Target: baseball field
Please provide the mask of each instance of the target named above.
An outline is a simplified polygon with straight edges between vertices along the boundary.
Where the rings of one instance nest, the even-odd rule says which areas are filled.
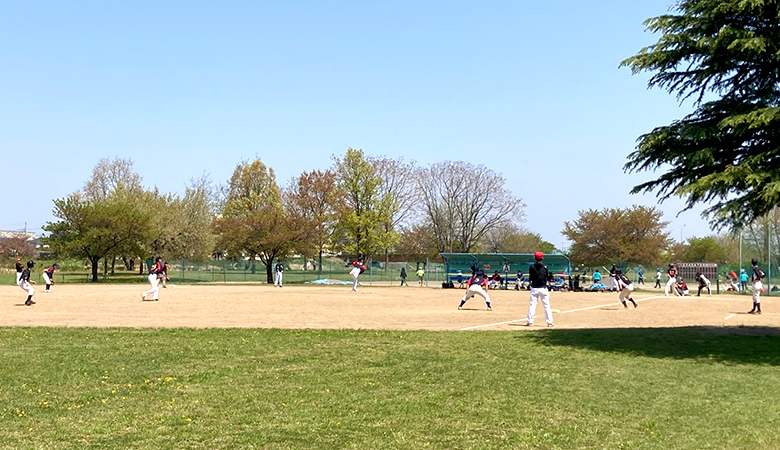
[[[161,290],[160,301],[141,301],[141,285],[56,285],[52,294],[36,293],[34,307],[23,306],[24,292],[13,286],[0,286],[0,356],[0,446],[6,448],[680,448],[778,448],[780,440],[774,418],[780,414],[780,394],[773,388],[780,380],[780,313],[772,297],[764,297],[762,316],[748,315],[749,296],[665,298],[657,289],[635,293],[639,308],[624,309],[613,293],[551,293],[556,327],[547,329],[540,304],[533,327],[525,327],[528,291],[491,291],[493,312],[477,296],[457,311],[462,290],[368,285],[353,293],[348,286],[176,285]]]

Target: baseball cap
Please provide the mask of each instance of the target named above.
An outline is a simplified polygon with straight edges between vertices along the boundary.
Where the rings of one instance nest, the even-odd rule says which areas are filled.
[[[540,260],[544,259],[543,252],[537,251],[539,252],[535,252],[534,256],[536,260]]]

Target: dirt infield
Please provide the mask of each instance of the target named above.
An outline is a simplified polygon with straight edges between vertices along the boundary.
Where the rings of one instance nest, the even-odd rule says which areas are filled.
[[[287,286],[281,289],[265,285],[186,285],[161,289],[159,302],[141,301],[140,293],[149,285],[56,285],[52,293],[43,293],[43,286],[37,285],[36,306],[24,307],[25,292],[15,286],[0,286],[0,326],[129,327],[165,327],[209,328],[216,327],[388,329],[401,330],[529,330],[546,328],[541,303],[533,327],[525,327],[529,292],[490,290],[494,311],[488,312],[481,297],[472,298],[460,312],[457,307],[464,290],[458,289],[366,286],[354,293],[349,286]],[[763,297],[764,314],[757,316],[745,314],[751,307],[750,296],[718,295],[711,297],[665,298],[660,290],[634,293],[640,307],[624,309],[614,293],[550,293],[556,328],[610,328],[707,326],[718,327],[766,327],[780,334],[780,310],[776,307],[775,297]]]

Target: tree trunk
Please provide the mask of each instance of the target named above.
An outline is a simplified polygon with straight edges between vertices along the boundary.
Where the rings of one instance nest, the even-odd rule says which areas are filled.
[[[322,277],[322,249],[320,249],[319,251],[318,274],[318,279],[321,279]]]
[[[115,275],[116,257],[117,256],[113,256],[112,258],[111,269],[111,274],[112,276]]]
[[[271,259],[266,265],[267,282],[268,284],[272,284],[274,283],[273,272],[273,268],[274,268],[272,263],[274,259]]]
[[[103,274],[104,276],[108,274],[108,258],[107,256],[102,260],[104,261],[103,270]]]
[[[94,282],[98,282],[98,271],[99,257],[91,257],[90,260],[91,264],[92,278],[91,282],[96,283]]]

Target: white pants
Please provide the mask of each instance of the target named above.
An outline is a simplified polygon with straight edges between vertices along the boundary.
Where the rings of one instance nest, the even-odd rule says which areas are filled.
[[[668,296],[670,292],[670,288],[671,288],[674,294],[678,296],[677,292],[674,286],[676,282],[675,278],[670,277],[666,284],[665,289],[665,295]]]
[[[762,282],[760,280],[755,282],[754,282],[752,290],[752,298],[754,303],[760,303],[760,294],[763,288]]]
[[[18,285],[20,284],[20,280],[21,278],[22,272],[16,272],[16,284]]]
[[[619,286],[618,285],[617,278],[613,276],[610,276],[610,288],[614,288],[612,289],[618,290]]]
[[[145,298],[148,295],[153,294],[153,299],[158,301],[159,295],[159,280],[156,274],[151,274],[147,277],[151,285],[151,289],[142,293]]]
[[[552,324],[553,320],[549,297],[549,290],[544,286],[543,288],[531,288],[530,295],[530,303],[528,312],[527,321],[529,324],[533,323],[538,300],[541,299],[543,305],[547,324]]]
[[[49,288],[50,290],[51,280],[46,272],[41,273],[44,280],[45,284],[46,285],[50,287],[46,289],[48,290]]]
[[[278,286],[281,287],[282,285],[282,280],[283,272],[276,272],[275,275],[274,286]]]
[[[481,285],[476,284],[472,284],[468,289],[462,299],[462,303],[466,301],[474,295],[479,295],[485,300],[488,305],[490,304],[490,298],[488,293],[483,289]]]
[[[19,287],[27,292],[30,296],[34,295],[35,291],[35,290],[30,282],[29,284],[27,281],[20,281],[18,284]]]
[[[354,267],[350,272],[351,277],[352,275],[353,281],[353,291],[357,291],[358,282],[358,278],[360,274],[360,268],[358,267]]]
[[[631,293],[634,289],[634,285],[627,285],[620,291],[619,298],[622,303],[624,303],[630,296],[631,298]]]

